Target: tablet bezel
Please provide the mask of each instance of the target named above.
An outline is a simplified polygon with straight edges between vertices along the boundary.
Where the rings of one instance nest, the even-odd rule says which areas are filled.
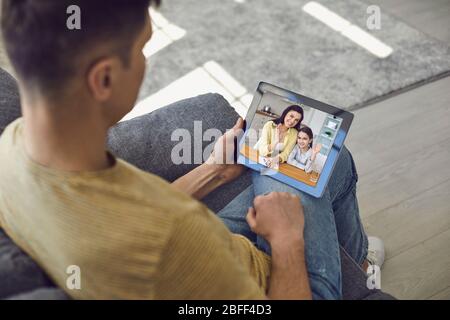
[[[345,138],[347,137],[349,129],[354,117],[352,113],[291,91],[266,82],[260,82],[255,92],[254,96],[246,116],[247,129],[250,128],[260,102],[265,92],[269,92],[281,96],[281,98],[287,99],[294,104],[304,105],[319,110],[337,117],[341,118],[342,122],[339,129],[326,160],[321,173],[315,187],[310,186],[302,182],[277,171],[269,169],[261,164],[253,161],[243,155],[240,151],[243,147],[248,130],[243,134],[238,143],[239,146],[237,162],[259,172],[263,169],[267,172],[268,169],[271,177],[275,179],[313,196],[317,198],[322,197],[330,178],[340,153],[344,145]]]

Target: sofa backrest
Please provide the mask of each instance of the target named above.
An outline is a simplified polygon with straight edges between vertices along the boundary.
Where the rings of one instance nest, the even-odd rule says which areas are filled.
[[[0,68],[0,131],[0,135],[8,124],[21,116],[20,103],[20,99],[17,84],[14,78],[4,70]]]

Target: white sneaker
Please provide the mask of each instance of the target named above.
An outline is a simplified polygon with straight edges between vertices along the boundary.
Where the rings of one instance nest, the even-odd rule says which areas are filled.
[[[379,238],[377,237],[369,236],[368,239],[368,252],[367,259],[369,263],[373,265],[377,265],[380,269],[381,268],[384,262],[385,256],[385,252],[384,245],[383,241]]]

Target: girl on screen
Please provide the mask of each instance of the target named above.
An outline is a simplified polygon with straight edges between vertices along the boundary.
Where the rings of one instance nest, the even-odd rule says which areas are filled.
[[[310,173],[312,170],[312,165],[316,158],[322,147],[322,144],[316,144],[313,148],[313,132],[308,126],[304,126],[299,129],[297,136],[297,143],[290,154],[288,158],[287,163],[305,171],[306,173]]]

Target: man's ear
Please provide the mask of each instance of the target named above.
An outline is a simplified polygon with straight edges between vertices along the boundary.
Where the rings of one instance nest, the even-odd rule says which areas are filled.
[[[98,101],[103,102],[107,100],[111,97],[112,93],[114,75],[116,66],[115,59],[111,58],[106,58],[100,60],[93,65],[89,69],[87,77],[89,89],[94,99]]]

